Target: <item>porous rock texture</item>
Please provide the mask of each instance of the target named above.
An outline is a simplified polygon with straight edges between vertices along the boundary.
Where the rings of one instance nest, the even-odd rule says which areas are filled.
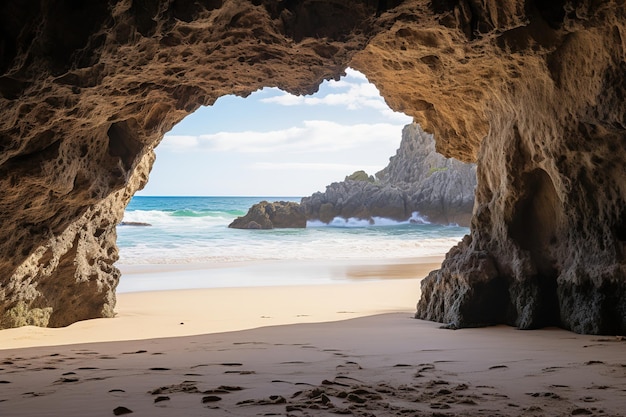
[[[115,228],[131,195],[145,183],[153,158],[153,150],[167,130],[200,105],[209,105],[224,94],[246,95],[262,86],[275,86],[296,94],[313,93],[322,79],[337,78],[348,65],[363,72],[375,83],[391,107],[410,115],[437,138],[437,149],[445,155],[478,163],[477,199],[470,234],[449,253],[441,269],[425,279],[417,316],[461,326],[506,322],[524,328],[555,324],[581,332],[626,334],[625,246],[626,242],[626,152],[623,147],[626,123],[625,7],[622,1],[456,0],[283,0],[117,0],[86,2],[71,0],[7,0],[0,3],[0,219],[0,321],[2,328],[28,324],[62,326],[80,319],[112,316],[117,282]]]
[[[327,186],[325,192],[318,192],[302,199],[301,204],[305,209],[307,219],[331,223],[337,216],[345,219],[354,218],[373,221],[374,216],[402,221],[410,220],[416,213],[422,218],[429,222],[447,225],[454,224],[469,226],[474,203],[474,192],[476,185],[476,164],[464,163],[452,158],[446,158],[436,152],[434,136],[424,132],[416,122],[403,127],[401,144],[395,155],[391,157],[388,165],[373,176],[369,176],[363,171],[359,171],[349,176],[343,181],[333,183]]]

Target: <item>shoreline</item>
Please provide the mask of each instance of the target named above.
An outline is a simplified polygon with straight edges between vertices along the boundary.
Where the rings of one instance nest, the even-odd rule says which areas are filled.
[[[267,326],[317,322],[328,322],[391,312],[412,313],[419,298],[421,278],[440,265],[441,256],[425,258],[358,262],[353,260],[343,261],[309,262],[305,261],[254,263],[223,268],[202,269],[202,265],[176,265],[157,273],[138,269],[135,273],[125,273],[127,291],[117,292],[116,317],[80,321],[63,328],[42,328],[31,326],[0,330],[0,350],[45,346],[58,346],[82,343],[123,341],[186,336],[244,330]],[[264,285],[253,285],[261,278],[274,275],[274,280]],[[209,279],[215,285],[210,288],[201,288]],[[306,279],[294,279],[297,274],[304,275]],[[141,288],[152,288],[148,292]]]
[[[234,262],[218,264],[214,263],[150,264],[118,265],[122,275],[117,289],[117,293],[188,289],[257,287],[276,286],[320,285],[350,282],[356,280],[378,280],[423,278],[431,271],[439,268],[444,258],[443,254],[411,258],[365,259],[308,260],[274,260]]]

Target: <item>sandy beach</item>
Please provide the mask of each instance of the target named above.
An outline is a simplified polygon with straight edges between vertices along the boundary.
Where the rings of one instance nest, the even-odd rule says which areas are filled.
[[[413,308],[419,296],[419,280],[439,264],[433,259],[413,261],[333,265],[332,273],[345,279],[320,284],[125,292],[118,294],[117,318],[83,321],[62,329],[19,328],[0,331],[0,416],[107,416],[128,414],[146,416],[321,416],[342,415],[365,416],[542,416],[579,415],[622,416],[626,409],[626,340],[613,336],[584,336],[557,329],[522,331],[504,326],[453,331],[441,329],[440,324],[412,319]],[[164,274],[173,279],[182,271],[172,268],[164,272],[139,270],[136,274]],[[246,265],[240,272],[253,274],[259,265]]]

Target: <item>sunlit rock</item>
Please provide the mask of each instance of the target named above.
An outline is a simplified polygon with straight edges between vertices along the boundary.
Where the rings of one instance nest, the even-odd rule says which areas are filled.
[[[305,207],[308,220],[320,220],[326,223],[332,222],[335,217],[354,218],[372,221],[375,216],[398,221],[408,221],[417,214],[426,221],[445,225],[454,224],[469,226],[474,204],[474,192],[476,185],[476,165],[444,157],[435,151],[435,141],[432,135],[425,133],[418,124],[414,123],[403,127],[401,145],[386,167],[374,176],[369,176],[363,171],[358,171],[349,176],[343,181],[329,184],[324,192],[318,192],[309,197],[303,198],[301,204]]]
[[[238,217],[228,226],[229,228],[244,229],[263,229],[286,228],[306,228],[306,219],[304,209],[297,202],[279,201],[273,202],[263,201],[253,205],[245,216]]]

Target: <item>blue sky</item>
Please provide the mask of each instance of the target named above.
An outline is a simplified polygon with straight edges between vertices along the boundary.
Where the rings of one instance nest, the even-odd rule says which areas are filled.
[[[340,181],[356,170],[362,169],[372,174],[385,167],[400,144],[402,127],[412,121],[408,116],[390,110],[375,87],[359,72],[349,69],[341,80],[324,82],[316,94],[309,96],[294,96],[274,88],[267,88],[256,92],[245,98],[230,96],[220,97],[212,107],[203,107],[187,117],[166,134],[162,142],[156,149],[157,158],[147,186],[137,195],[208,196],[305,196],[324,189],[331,182]]]

